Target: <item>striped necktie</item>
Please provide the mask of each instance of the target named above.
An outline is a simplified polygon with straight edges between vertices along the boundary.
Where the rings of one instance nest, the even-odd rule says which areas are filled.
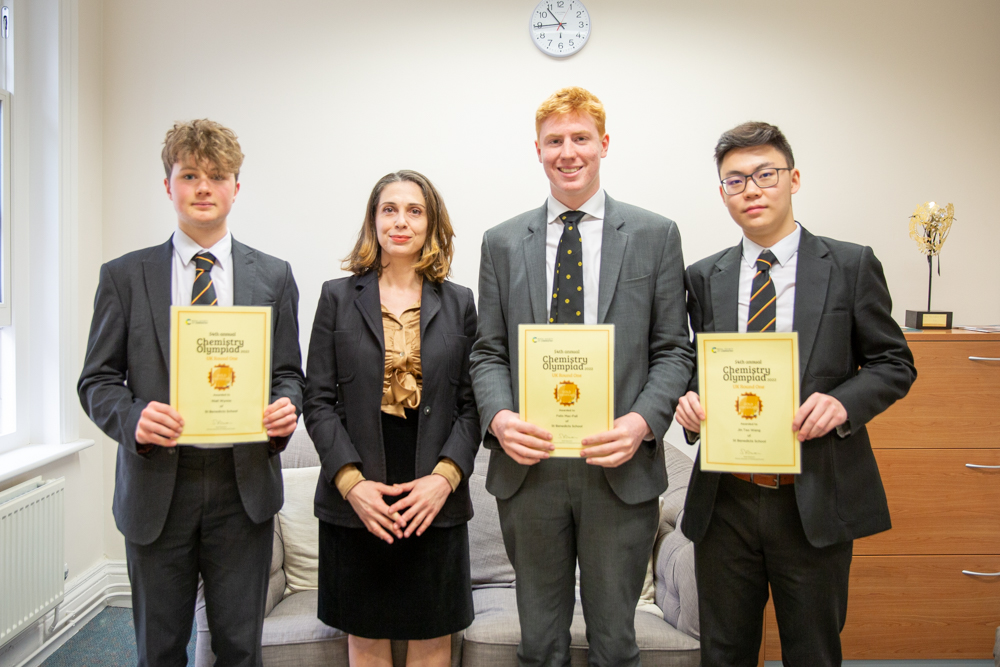
[[[582,233],[579,228],[579,223],[585,214],[581,211],[568,211],[560,216],[564,226],[557,251],[555,275],[553,282],[552,304],[550,310],[550,323],[571,324],[584,324],[584,303],[582,257]]]
[[[770,270],[776,259],[771,251],[765,249],[756,260],[757,271],[752,282],[747,332],[766,331],[774,332],[776,328],[776,292],[770,276]]]
[[[194,259],[196,268],[196,275],[193,286],[191,305],[217,305],[218,300],[211,275],[211,271],[215,263],[216,259],[210,252],[204,252],[195,255]]]

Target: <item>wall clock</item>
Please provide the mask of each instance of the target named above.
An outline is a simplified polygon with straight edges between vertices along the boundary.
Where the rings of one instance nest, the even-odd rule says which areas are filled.
[[[533,43],[544,53],[550,56],[560,58],[570,56],[582,49],[589,37],[591,29],[591,21],[588,11],[580,0],[541,0],[531,14],[529,28]]]

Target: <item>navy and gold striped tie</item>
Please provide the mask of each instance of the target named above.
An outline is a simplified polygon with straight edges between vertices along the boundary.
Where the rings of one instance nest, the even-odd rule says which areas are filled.
[[[757,271],[752,282],[747,328],[747,332],[774,332],[776,328],[776,291],[770,276],[771,267],[777,261],[771,250],[764,250],[756,261]]]
[[[216,291],[214,287],[211,271],[215,264],[216,259],[210,252],[204,252],[195,255],[194,259],[196,268],[196,275],[193,287],[191,305],[217,305],[217,300]]]
[[[550,309],[550,323],[569,324],[584,324],[584,309],[582,239],[582,233],[579,228],[579,223],[585,214],[581,211],[568,211],[560,216],[564,227],[557,250],[555,274],[553,284],[552,303]]]

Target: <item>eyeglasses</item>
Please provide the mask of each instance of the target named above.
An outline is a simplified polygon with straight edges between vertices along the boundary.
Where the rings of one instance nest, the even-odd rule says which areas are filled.
[[[791,170],[791,168],[785,168],[765,167],[754,172],[748,176],[740,175],[733,175],[721,180],[724,191],[727,195],[735,195],[744,192],[749,178],[760,188],[770,188],[777,185],[779,178],[779,172],[782,170]]]

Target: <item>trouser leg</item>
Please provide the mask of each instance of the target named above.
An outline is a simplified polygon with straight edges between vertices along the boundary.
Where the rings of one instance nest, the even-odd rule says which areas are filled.
[[[532,466],[519,490],[509,499],[497,501],[502,532],[507,553],[515,570],[517,603],[521,632],[518,656],[520,667],[567,667],[570,663],[570,630],[575,602],[576,538],[572,507],[567,491],[564,467],[569,462],[551,459]]]
[[[578,530],[577,550],[580,567],[581,600],[587,629],[588,651],[588,664],[594,667],[639,667],[640,661],[635,635],[635,609],[641,593],[658,523],[658,499],[630,506],[620,500],[607,483],[603,469],[580,462],[571,468],[571,487]]]
[[[262,664],[261,639],[273,543],[273,518],[259,524],[254,523],[245,512],[236,483],[235,472],[232,456],[223,454],[205,467],[205,476],[208,481],[200,537],[201,544],[199,565],[204,583],[207,619],[212,638],[212,649],[216,656],[216,667],[258,667]]]
[[[702,667],[752,667],[757,666],[762,635],[763,611],[768,598],[768,586],[764,555],[759,533],[760,501],[759,487],[724,474],[720,481],[710,524],[704,538],[695,545],[695,561],[699,606]]]

